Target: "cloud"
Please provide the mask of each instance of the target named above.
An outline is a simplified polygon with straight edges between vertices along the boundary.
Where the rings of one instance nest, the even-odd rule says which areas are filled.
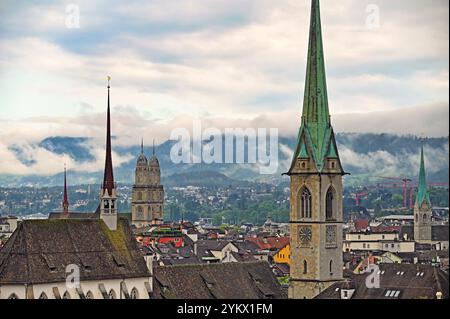
[[[0,157],[0,172],[16,171],[22,174],[30,171],[19,163],[9,147],[14,144],[22,145],[36,160],[35,171],[50,172],[64,160],[69,160],[29,146],[49,136],[91,136],[96,159],[91,168],[102,166],[106,97],[106,74],[112,75],[111,95],[114,142],[116,146],[138,144],[142,135],[147,142],[156,137],[157,143],[167,140],[173,127],[192,128],[193,119],[202,119],[202,127],[233,128],[277,127],[281,135],[295,135],[298,131],[302,105],[309,22],[309,2],[293,0],[218,0],[205,2],[200,0],[144,1],[133,0],[126,4],[107,1],[76,1],[80,9],[80,30],[65,27],[66,5],[55,2],[11,2],[0,5]],[[338,132],[379,132],[441,136],[448,134],[448,1],[429,0],[399,1],[378,0],[376,4],[380,10],[380,27],[370,31],[366,26],[368,0],[321,1],[321,7],[329,102],[334,129]],[[376,163],[389,163],[389,154],[372,154]]]
[[[347,169],[351,167],[359,172],[366,172],[374,175],[387,176],[405,176],[412,177],[417,183],[417,178],[419,170],[420,162],[419,152],[413,153],[402,152],[404,153],[395,155],[383,150],[372,152],[366,154],[358,153],[346,146],[340,144],[339,153],[341,161]],[[449,144],[448,143],[440,147],[436,147],[424,146],[425,165],[427,174],[432,174],[444,170],[448,167]]]

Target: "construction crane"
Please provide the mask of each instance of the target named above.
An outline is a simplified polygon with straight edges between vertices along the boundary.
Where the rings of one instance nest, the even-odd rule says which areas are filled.
[[[353,194],[355,195],[355,205],[358,206],[360,205],[360,202],[361,198],[367,196],[368,194],[368,193],[364,191],[362,192],[357,193]]]
[[[404,206],[405,209],[407,209],[407,200],[408,182],[409,182],[413,181],[410,178],[404,177],[403,178],[399,177],[393,177],[377,176],[378,178],[392,180],[398,181],[402,182],[402,186],[399,186],[403,188]],[[391,187],[395,187],[396,183],[392,183]]]
[[[410,184],[409,191],[409,208],[412,209],[413,207],[413,193],[416,188],[417,190],[418,184],[418,182],[413,182]],[[448,183],[427,183],[427,186],[430,187],[448,187]]]

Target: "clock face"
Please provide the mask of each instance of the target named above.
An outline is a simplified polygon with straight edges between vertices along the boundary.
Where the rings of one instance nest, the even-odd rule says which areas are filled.
[[[336,241],[336,226],[331,225],[326,227],[326,242],[329,243],[335,243]]]
[[[309,244],[312,238],[312,232],[311,227],[301,227],[299,230],[299,238],[302,245],[306,245]]]

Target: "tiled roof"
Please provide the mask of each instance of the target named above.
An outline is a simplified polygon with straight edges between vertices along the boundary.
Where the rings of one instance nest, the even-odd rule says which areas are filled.
[[[153,298],[160,299],[168,298],[173,299],[244,299],[287,298],[287,297],[271,270],[268,263],[264,261],[256,261],[254,262],[232,263],[221,263],[188,265],[162,266],[154,268],[153,289]]]
[[[0,284],[11,283],[29,284],[38,283],[58,282],[66,280],[65,267],[70,264],[80,265],[80,280],[91,280],[144,277],[150,276],[147,266],[134,238],[131,233],[131,229],[126,219],[118,219],[117,231],[110,231],[101,219],[56,219],[54,220],[26,220],[21,223],[6,244],[0,249]]]
[[[280,249],[289,244],[289,237],[287,236],[281,237],[277,237],[271,236],[273,237],[252,237],[246,238],[246,240],[255,243],[261,249]]]

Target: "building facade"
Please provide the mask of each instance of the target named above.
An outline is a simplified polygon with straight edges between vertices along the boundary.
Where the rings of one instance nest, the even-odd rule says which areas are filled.
[[[135,182],[132,191],[132,224],[139,228],[154,224],[160,224],[163,220],[164,196],[164,189],[161,183],[161,177],[160,166],[153,147],[153,154],[150,160],[148,161],[144,153],[143,142],[141,145],[141,153],[138,158],[135,173]]]
[[[342,176],[345,174],[340,162],[333,130],[331,125],[328,104],[321,30],[319,0],[312,0],[309,40],[303,110],[296,148],[290,169],[286,174],[290,176],[290,224],[291,274],[289,292],[289,298],[301,299],[314,297],[332,284],[343,279],[342,231],[343,221],[342,196]]]

